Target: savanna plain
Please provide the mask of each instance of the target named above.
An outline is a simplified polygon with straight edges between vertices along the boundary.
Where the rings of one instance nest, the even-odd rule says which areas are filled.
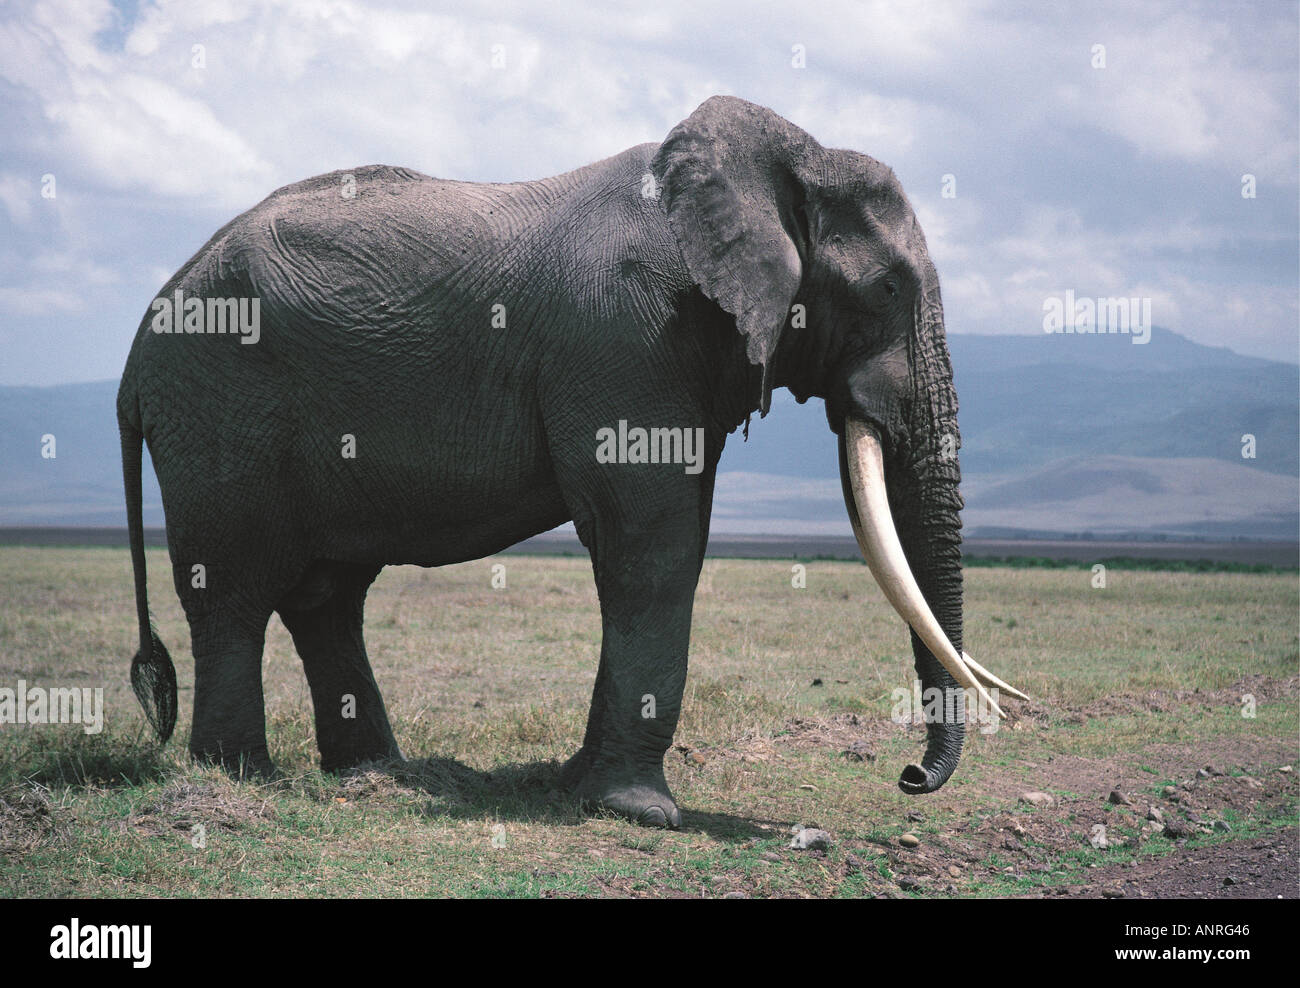
[[[128,553],[119,548],[0,548],[0,686],[103,687],[104,730],[92,735],[78,725],[0,724],[0,897],[873,897],[1105,896],[1109,897],[1297,897],[1298,580],[1294,572],[1170,572],[1110,569],[1101,588],[1089,567],[1045,569],[980,566],[966,569],[966,650],[1033,699],[1001,701],[1008,717],[993,731],[972,726],[959,770],[938,794],[910,798],[896,787],[899,771],[922,752],[925,728],[900,712],[897,691],[912,692],[909,637],[861,564],[808,560],[802,589],[789,561],[708,559],[698,585],[685,707],[665,769],[685,819],[679,832],[649,831],[612,817],[586,815],[558,785],[558,765],[579,746],[600,650],[600,618],[588,560],[576,557],[505,556],[438,569],[388,568],[372,588],[367,605],[367,648],[405,760],[334,777],[318,771],[310,694],[287,631],[272,617],[263,668],[269,743],[282,777],[265,783],[239,782],[187,759],[194,667],[165,549],[148,551],[150,607],[178,668],[180,715],[174,740],[158,746],[128,685],[137,636]],[[827,830],[829,848],[792,849],[792,827]]]

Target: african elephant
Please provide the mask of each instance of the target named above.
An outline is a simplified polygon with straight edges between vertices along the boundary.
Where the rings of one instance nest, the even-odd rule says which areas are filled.
[[[885,594],[910,627],[918,677],[926,689],[1010,689],[963,654],[957,406],[936,274],[921,229],[893,171],[859,152],[828,149],[773,111],[721,95],[705,102],[658,144],[644,144],[553,179],[509,184],[471,184],[375,165],[286,186],[221,229],[166,285],[139,326],[117,397],[140,636],[131,683],[164,741],[176,722],[175,668],[148,619],[141,517],[141,448],[146,439],[160,480],[175,584],[191,629],[195,674],[191,754],[240,771],[270,772],[260,671],[266,624],[277,611],[293,637],[311,689],[322,767],[328,771],[400,754],[362,642],[366,589],[385,564],[436,566],[481,558],[571,519],[591,555],[604,632],[585,738],[561,774],[587,807],[607,808],[643,824],[676,827],[681,817],[662,773],[683,698],[693,600],[707,539],[717,463],[727,435],[769,409],[773,388],[823,398],[839,447],[845,501],[863,552]],[[906,793],[933,792],[952,774],[966,731],[961,714],[930,721],[924,758],[901,772]],[[345,694],[355,699],[354,717],[341,716]],[[694,466],[680,451],[696,438]]]

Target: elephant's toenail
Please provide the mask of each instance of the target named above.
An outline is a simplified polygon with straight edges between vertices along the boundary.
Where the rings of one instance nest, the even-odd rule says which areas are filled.
[[[652,806],[641,812],[637,821],[641,826],[664,828],[668,827],[668,819],[662,808],[658,806]]]

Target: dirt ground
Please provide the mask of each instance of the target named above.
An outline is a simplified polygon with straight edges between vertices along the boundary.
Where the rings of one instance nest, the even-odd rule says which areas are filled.
[[[1169,899],[1300,898],[1300,826],[1286,826],[1268,833],[1234,837],[1233,818],[1285,818],[1297,795],[1296,744],[1279,741],[1228,741],[1220,739],[1183,745],[1153,745],[1142,751],[1143,770],[1134,767],[1131,752],[1106,759],[1053,755],[1044,764],[1022,763],[991,771],[978,783],[982,793],[1017,805],[1015,812],[985,814],[961,810],[961,804],[941,791],[925,809],[908,813],[920,833],[929,818],[954,809],[966,819],[926,835],[915,848],[882,842],[849,849],[845,870],[861,866],[854,854],[887,854],[893,882],[884,882],[878,896],[891,897],[903,892],[948,896],[968,894],[990,877],[1042,880],[1045,887],[1025,893],[1028,897]],[[763,760],[779,746],[834,748],[849,758],[868,758],[886,725],[845,713],[825,722],[791,720],[784,736],[707,756]],[[1271,699],[1298,696],[1300,679],[1277,680],[1251,676],[1223,691],[1154,690],[1140,695],[1118,694],[1073,711],[1069,717],[1078,724],[1127,710],[1165,710],[1179,703],[1230,704],[1246,690]],[[1053,861],[1087,847],[1153,851],[1119,863],[1100,863],[1087,866],[1088,882],[1047,881],[1054,873]],[[1041,712],[1028,704],[1009,720],[1033,719]],[[1036,806],[1023,797],[1044,790],[1051,803]],[[1216,838],[1211,844],[1188,843],[1204,835]]]

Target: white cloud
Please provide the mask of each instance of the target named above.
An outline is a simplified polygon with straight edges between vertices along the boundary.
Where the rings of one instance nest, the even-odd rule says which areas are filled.
[[[45,133],[28,137],[28,146],[59,156],[67,166],[63,171],[110,189],[166,196],[200,197],[230,204],[247,204],[253,189],[263,189],[270,171],[257,152],[200,100],[183,93],[158,65],[148,66],[155,74],[137,70],[130,55],[104,53],[95,46],[94,37],[112,21],[108,4],[37,5],[30,21],[16,19],[4,23],[4,34],[16,44],[0,57],[0,74],[18,86],[40,109],[49,126]]]
[[[117,323],[135,325],[141,271],[175,266],[224,220],[281,185],[330,170],[379,161],[467,180],[525,180],[569,170],[643,141],[657,141],[710,94],[727,92],[771,106],[829,146],[852,147],[890,164],[903,179],[942,275],[951,331],[1039,331],[1044,295],[1070,288],[1087,295],[1150,295],[1158,322],[1210,343],[1226,332],[1246,351],[1294,357],[1297,308],[1293,273],[1275,274],[1294,253],[1297,152],[1295,14],[1287,5],[1192,9],[1168,0],[1135,9],[1105,0],[1065,8],[950,2],[916,5],[838,0],[803,8],[685,2],[577,2],[557,8],[516,0],[474,6],[413,0],[162,0],[142,4],[134,24],[106,0],[15,0],[0,10],[0,76],[13,96],[0,111],[8,139],[0,154],[0,203],[21,246],[0,308],[71,305],[28,260],[47,252],[90,260],[124,293]],[[119,370],[121,342],[87,336],[77,342],[102,351],[105,376]],[[45,171],[59,176],[57,203],[32,198]],[[1243,172],[1259,175],[1260,199],[1239,200]],[[940,199],[939,182],[946,171],[957,174],[958,199]],[[1091,70],[1089,48],[1107,44],[1107,68]],[[807,46],[807,68],[789,66],[795,43]],[[1075,147],[1084,163],[1113,158],[1109,172],[1069,160]],[[194,44],[204,45],[205,68],[191,66]],[[1272,267],[1242,259],[1268,254]]]
[[[1294,180],[1296,172],[1295,75],[1266,67],[1259,56],[1278,45],[1276,39],[1257,35],[1251,27],[1238,22],[1241,8],[1225,8],[1217,18],[1166,6],[1154,8],[1139,29],[1098,24],[1093,36],[1106,45],[1106,68],[1089,70],[1084,84],[1061,85],[1056,94],[1063,109],[1076,118],[1130,141],[1142,154],[1215,162],[1240,172],[1254,171],[1276,179]]]
[[[72,313],[84,311],[86,304],[85,297],[72,290],[31,287],[0,286],[0,312],[20,316],[43,316],[55,313]]]
[[[35,183],[23,177],[10,173],[0,174],[0,200],[9,216],[10,222],[14,224],[25,224],[31,217],[34,204],[39,197]]]

